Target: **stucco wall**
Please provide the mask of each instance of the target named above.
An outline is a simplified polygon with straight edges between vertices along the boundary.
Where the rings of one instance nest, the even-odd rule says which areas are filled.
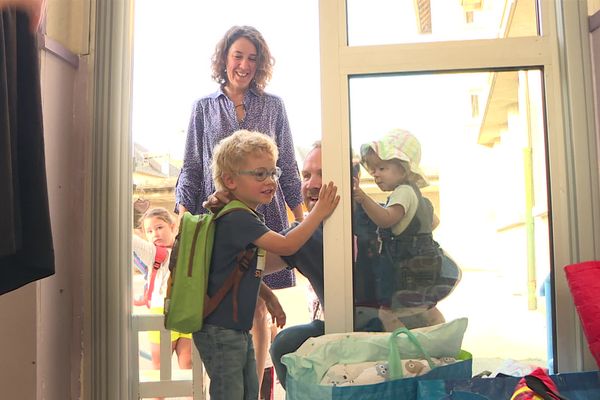
[[[88,316],[83,310],[90,309],[89,213],[91,168],[90,153],[89,78],[91,74],[88,65],[88,45],[79,45],[80,56],[65,51],[78,65],[73,64],[47,50],[41,49],[40,60],[46,162],[50,212],[55,253],[56,274],[51,277],[32,283],[0,297],[0,372],[0,399],[61,400],[86,398],[85,393],[87,380],[83,372],[89,363],[86,352],[90,347]],[[82,18],[81,26],[64,26],[65,31],[80,38],[89,38],[87,18]],[[49,8],[48,18],[61,14],[60,10]],[[52,2],[58,7],[69,7],[69,2]]]
[[[43,391],[43,399],[79,399],[79,377],[82,355],[83,307],[85,293],[89,293],[89,284],[85,284],[84,271],[90,267],[85,255],[87,231],[84,215],[89,196],[86,196],[86,182],[91,174],[84,155],[88,154],[89,130],[79,124],[82,105],[87,104],[86,82],[77,76],[86,75],[86,64],[81,62],[77,69],[50,53],[42,52],[42,97],[46,145],[46,158],[50,207],[56,262],[56,275],[41,282],[38,326],[38,389]]]
[[[50,211],[55,252],[56,275],[28,285],[0,297],[0,314],[3,320],[0,326],[0,378],[1,398],[12,399],[37,399],[60,400],[80,398],[80,374],[82,362],[84,316],[83,309],[89,289],[84,273],[90,261],[86,259],[89,225],[85,219],[89,201],[88,191],[90,171],[85,155],[89,153],[89,128],[86,128],[87,91],[85,83],[87,74],[85,62],[76,69],[53,54],[41,51],[41,75],[47,173]]]
[[[600,154],[600,78],[600,28],[597,28],[590,33],[590,43],[592,58],[593,76],[594,80],[595,108],[596,130],[597,138],[598,154]],[[593,21],[600,21],[600,11],[593,16]],[[600,171],[600,163],[598,167]]]
[[[0,327],[0,366],[0,386],[3,398],[12,399],[35,399],[36,389],[37,351],[36,341],[38,284],[29,284],[14,291],[0,296],[0,313],[2,320]]]

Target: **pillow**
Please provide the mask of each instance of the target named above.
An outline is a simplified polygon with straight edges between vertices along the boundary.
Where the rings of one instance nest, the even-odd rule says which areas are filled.
[[[354,332],[346,333],[327,334],[319,337],[311,338],[304,342],[296,352],[284,355],[281,361],[287,366],[288,372],[294,379],[306,382],[318,383],[333,364],[352,364],[384,360],[388,359],[389,351],[388,341],[390,336],[389,332],[376,333],[370,332]],[[463,337],[468,323],[467,318],[460,318],[449,322],[424,328],[410,330],[430,357],[440,358],[447,357],[457,357],[461,349]],[[396,338],[401,359],[416,358],[422,358],[422,355],[415,345],[405,335],[401,335]]]

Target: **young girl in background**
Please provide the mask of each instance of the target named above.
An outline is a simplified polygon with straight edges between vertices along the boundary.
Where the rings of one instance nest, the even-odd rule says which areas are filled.
[[[157,207],[148,209],[141,217],[140,221],[146,240],[133,234],[133,246],[134,256],[142,260],[149,268],[146,278],[147,293],[146,298],[146,304],[153,314],[163,314],[164,301],[170,272],[168,267],[170,254],[177,232],[177,228],[173,217],[165,208]],[[172,351],[177,353],[179,368],[186,369],[191,369],[191,334],[184,334],[171,331],[171,337]],[[150,331],[149,335],[153,368],[160,369],[160,335],[158,331]],[[155,262],[155,256],[159,247],[167,249],[167,255],[163,262],[158,265],[153,279],[153,266]]]
[[[375,266],[376,291],[380,307],[379,316],[386,330],[392,330],[403,324],[412,328],[445,322],[443,317],[436,307],[437,301],[448,295],[458,281],[458,269],[453,262],[446,265],[453,271],[442,271],[444,255],[438,244],[432,237],[432,230],[438,223],[431,202],[422,195],[420,189],[428,185],[424,174],[419,167],[421,155],[421,146],[416,137],[404,130],[392,130],[380,140],[361,145],[361,161],[374,178],[376,184],[382,191],[391,192],[385,205],[380,204],[366,194],[359,186],[359,180],[355,177],[353,196],[365,213],[378,227],[378,235],[381,245],[379,259]],[[402,322],[407,317],[412,320],[410,324]],[[443,275],[451,275],[451,279],[446,279]],[[422,317],[414,321],[417,314]]]

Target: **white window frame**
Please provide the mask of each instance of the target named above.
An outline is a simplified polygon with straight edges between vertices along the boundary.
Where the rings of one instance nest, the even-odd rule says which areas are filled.
[[[477,69],[504,66],[543,66],[547,85],[546,100],[548,114],[550,187],[555,279],[557,363],[559,371],[574,371],[594,368],[594,363],[587,349],[562,269],[564,265],[583,260],[600,258],[600,197],[589,44],[586,1],[541,0],[545,33],[543,37],[435,43],[350,47],[346,46],[345,0],[320,0],[322,101],[324,166],[325,179],[335,180],[344,195],[340,206],[325,225],[325,294],[328,307],[327,330],[331,332],[352,331],[351,230],[349,172],[347,165],[349,152],[348,75],[363,73]],[[91,304],[87,307],[92,344],[83,380],[90,379],[91,399],[136,398],[129,377],[136,373],[130,356],[131,316],[130,269],[123,267],[131,263],[131,128],[133,17],[133,0],[96,1],[95,10],[93,84],[92,181]],[[445,54],[441,63],[438,54]]]
[[[345,0],[320,1],[321,59],[324,181],[334,180],[344,195],[340,205],[325,225],[325,301],[327,305],[326,332],[344,332],[353,330],[351,215],[350,178],[348,164],[350,151],[349,124],[349,77],[356,74],[399,73],[406,72],[479,70],[489,68],[543,66],[546,91],[548,141],[549,191],[552,201],[551,212],[554,277],[556,359],[558,371],[574,371],[595,368],[583,337],[562,267],[575,262],[600,258],[600,200],[594,111],[586,2],[582,1],[559,1],[541,0],[543,36],[485,40],[347,47]]]
[[[95,2],[95,42],[92,50],[93,58],[92,142],[91,235],[92,239],[91,248],[91,353],[89,370],[91,399],[135,399],[135,389],[129,380],[135,373],[130,355],[132,329],[131,312],[131,268],[125,267],[131,264],[132,178],[131,102],[132,88],[133,0]]]

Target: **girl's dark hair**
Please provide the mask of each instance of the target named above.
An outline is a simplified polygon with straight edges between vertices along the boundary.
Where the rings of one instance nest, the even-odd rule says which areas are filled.
[[[233,26],[227,31],[223,37],[217,44],[212,59],[212,78],[223,87],[225,86],[228,81],[226,70],[228,52],[232,44],[238,39],[243,37],[251,41],[256,48],[257,53],[256,68],[256,72],[254,78],[251,83],[250,87],[256,89],[259,93],[263,93],[266,86],[270,80],[272,75],[272,71],[275,61],[271,54],[268,46],[261,33],[255,28],[251,26]]]

